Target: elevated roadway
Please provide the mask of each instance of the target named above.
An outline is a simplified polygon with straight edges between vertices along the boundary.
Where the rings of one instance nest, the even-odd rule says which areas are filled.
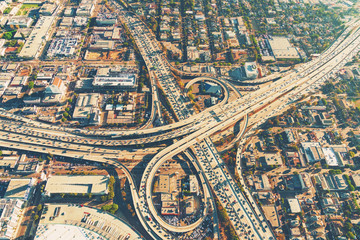
[[[258,112],[258,117],[264,120],[273,114],[275,108],[281,109],[281,105],[292,102],[314,89],[332,76],[360,50],[360,30],[356,21],[339,38],[333,45],[318,58],[297,68],[291,73],[284,76],[275,83],[270,84],[265,88],[260,89],[227,104],[217,106],[206,113],[208,117],[204,119],[198,118],[194,124],[199,128],[195,131],[191,132],[168,147],[159,152],[148,164],[141,180],[141,185],[145,187],[139,191],[135,186],[134,191],[139,192],[138,197],[133,201],[139,201],[138,210],[139,218],[146,219],[147,214],[157,215],[156,210],[152,208],[152,185],[156,170],[161,163],[184,151],[189,148],[194,147],[197,157],[202,156],[202,159],[196,160],[205,173],[206,178],[228,212],[231,222],[235,228],[239,226],[237,232],[241,239],[275,239],[267,223],[261,216],[261,212],[256,204],[239,192],[237,187],[211,142],[208,138],[214,133],[232,125],[250,113]],[[110,160],[101,154],[105,154],[108,149],[102,148],[95,149],[96,154],[83,152],[76,148],[84,145],[88,147],[89,143],[78,146],[74,142],[68,143],[69,150],[64,152],[64,146],[37,146],[40,144],[44,145],[44,136],[39,136],[33,133],[23,133],[32,139],[20,139],[20,133],[9,133],[9,130],[4,130],[0,142],[0,146],[38,152],[48,151],[56,155],[71,157],[114,164],[115,160]],[[168,226],[159,219],[154,218],[150,221],[141,221],[145,228],[149,230],[155,239],[162,239],[171,238],[171,232],[188,232],[192,227],[184,227]],[[188,113],[185,105],[179,104],[177,110],[184,120]],[[124,18],[128,18],[128,22],[138,24],[131,15],[124,14]],[[270,112],[262,110],[265,106],[274,106]],[[170,79],[167,77],[162,79],[163,83]],[[246,235],[240,230],[252,232]],[[173,86],[170,84],[169,88],[164,90],[170,91]],[[134,25],[135,29],[141,25]],[[28,121],[21,118],[19,121]],[[173,101],[176,95],[172,95]],[[37,125],[38,129],[43,127]],[[141,134],[139,131],[134,134]],[[30,120],[31,124],[36,124]],[[60,127],[57,131],[62,131]]]
[[[359,28],[354,31],[355,32],[337,44],[336,48],[331,48],[318,60],[313,62],[314,65],[301,69],[298,74],[294,73],[290,74],[285,78],[274,84],[268,86],[269,90],[259,95],[259,91],[247,97],[247,101],[245,104],[242,98],[228,104],[224,107],[227,111],[223,110],[228,114],[218,115],[220,121],[208,123],[204,128],[199,130],[180,140],[157,154],[149,163],[142,178],[142,182],[146,182],[146,190],[143,198],[140,194],[140,199],[146,200],[148,205],[151,205],[151,189],[155,166],[158,162],[162,162],[168,159],[192,146],[199,146],[196,144],[201,144],[203,153],[211,159],[207,162],[210,164],[216,159],[215,167],[222,167],[220,158],[216,155],[213,147],[206,138],[222,128],[231,124],[248,113],[255,112],[263,107],[263,104],[269,104],[275,102],[279,99],[287,99],[296,98],[310,87],[317,82],[323,82],[332,75],[349,60],[353,55],[359,51]],[[249,236],[243,233],[237,233],[245,239],[275,239],[274,235],[267,224],[267,222],[262,216],[258,207],[252,199],[249,201],[245,196],[239,197],[239,192],[230,176],[223,170],[220,173],[220,180],[225,178],[232,183],[229,192],[225,197],[231,200],[233,196],[237,196],[235,204],[241,202],[241,206],[240,211],[246,214],[241,215],[245,218],[240,220],[237,214],[232,218],[232,224],[236,227],[240,221],[246,220],[246,224],[241,226],[244,231],[251,230],[252,234]],[[212,186],[215,190],[217,186]],[[224,191],[218,191],[219,194]]]

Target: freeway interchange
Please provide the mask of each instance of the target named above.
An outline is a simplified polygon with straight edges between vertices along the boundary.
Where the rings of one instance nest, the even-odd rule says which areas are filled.
[[[360,30],[358,21],[352,21],[349,26],[335,42],[319,57],[294,69],[266,87],[240,97],[233,101],[226,99],[222,102],[203,112],[197,114],[190,108],[177,84],[154,36],[139,19],[135,14],[126,11],[122,6],[118,5],[122,21],[126,25],[133,37],[150,73],[152,86],[153,104],[153,117],[157,111],[160,118],[159,97],[157,87],[161,87],[180,121],[170,125],[153,128],[127,131],[121,130],[88,130],[64,128],[41,123],[12,114],[0,109],[0,146],[11,148],[37,152],[47,152],[56,155],[106,163],[123,169],[129,181],[135,210],[142,225],[153,239],[174,239],[174,233],[186,233],[196,228],[201,224],[208,212],[209,208],[215,208],[211,192],[211,188],[226,211],[235,230],[240,239],[276,239],[275,235],[261,211],[248,191],[243,192],[234,180],[228,170],[210,139],[211,135],[228,127],[243,118],[249,116],[249,126],[254,128],[258,126],[268,118],[283,111],[288,106],[303,95],[313,92],[324,82],[331,77],[360,50]],[[174,226],[165,222],[156,210],[152,201],[152,193],[154,177],[160,166],[169,159],[184,152],[198,171],[204,191],[204,199],[205,205],[203,216],[193,223],[186,226]],[[118,147],[160,142],[170,139],[177,139],[174,143],[157,153],[148,163],[142,176],[139,189],[130,172],[117,159],[125,153]],[[245,185],[241,186],[246,189]]]

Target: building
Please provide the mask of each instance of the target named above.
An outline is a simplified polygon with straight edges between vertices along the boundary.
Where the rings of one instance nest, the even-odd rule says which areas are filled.
[[[220,96],[221,94],[221,88],[218,84],[210,82],[202,82],[201,84],[202,90],[203,88],[204,93],[216,96]]]
[[[246,167],[248,167],[248,168],[256,165],[256,159],[254,155],[248,155],[250,156],[246,157]]]
[[[14,16],[10,18],[9,17],[7,24],[8,27],[13,28],[29,28],[33,22],[33,19],[28,17],[20,16]]]
[[[288,142],[290,143],[294,143],[295,142],[295,138],[293,133],[290,129],[286,129],[284,132]]]
[[[83,94],[79,94],[75,107],[73,114],[73,119],[82,122],[86,122],[91,125],[96,125],[100,124],[100,118],[99,114],[100,114],[99,106],[100,98],[100,94],[96,93],[81,93]]]
[[[200,60],[200,54],[198,49],[194,46],[187,46],[187,55],[188,61],[191,61]]]
[[[64,17],[73,17],[74,15],[74,11],[75,13],[74,8],[70,7],[66,7],[64,11]]]
[[[300,213],[301,211],[301,207],[298,199],[296,198],[288,198],[287,200],[288,202],[290,212],[289,210],[289,212],[293,214]]]
[[[51,16],[55,11],[57,7],[57,5],[56,4],[46,3],[42,5],[39,11],[39,14],[45,16]]]
[[[115,46],[115,42],[111,40],[97,40],[90,44],[89,49],[92,50],[106,51],[110,50],[114,50]]]
[[[67,57],[74,56],[79,41],[79,37],[73,36],[71,37],[59,38],[53,39],[49,47],[47,52],[47,56],[48,58],[59,57]]]
[[[74,16],[73,25],[76,27],[84,27],[88,24],[88,20],[89,21],[87,17],[76,16],[75,18]]]
[[[61,102],[63,102],[66,91],[66,86],[61,78],[58,77],[54,77],[52,83],[52,84],[45,88],[45,92],[44,97],[42,100],[42,103],[45,104],[57,104]]]
[[[75,240],[86,239],[110,239],[133,240],[139,240],[143,238],[131,225],[112,214],[102,211],[97,208],[84,206],[79,207],[77,204],[56,204],[53,203],[49,204],[44,204],[43,210],[39,224],[33,235],[35,240],[56,239],[71,239]],[[54,213],[60,213],[55,215]]]
[[[135,91],[137,88],[137,71],[134,71],[130,69],[122,68],[99,68],[97,72],[97,74],[94,78],[93,85],[95,89],[102,90],[124,90]]]
[[[305,184],[305,183],[301,174],[296,174],[292,175],[289,175],[283,176],[284,183],[286,188],[286,190],[295,191],[302,191],[300,192],[306,191],[309,189]]]
[[[8,7],[8,3],[4,1],[1,1],[0,4],[0,13],[4,14],[4,10]]]
[[[323,151],[319,143],[317,142],[303,142],[305,143],[301,143],[302,148],[304,152],[306,159],[308,163],[312,164],[319,161],[324,160],[325,158]]]
[[[300,161],[300,158],[298,152],[286,151],[286,156],[287,164],[290,166],[300,166],[301,163],[302,165],[302,161]]]
[[[246,62],[243,67],[232,69],[229,73],[229,75],[236,80],[240,80],[238,81],[245,80],[252,80],[257,78],[259,74],[256,64],[256,62]]]
[[[259,192],[260,191],[269,191],[273,190],[271,188],[270,182],[267,176],[268,175],[263,174],[261,175],[254,175],[252,178],[252,184],[255,190]]]
[[[22,86],[21,87],[25,86],[27,82],[29,77],[27,76],[15,76],[11,82],[10,85],[12,87]]]
[[[360,187],[360,174],[352,174],[351,177],[353,181],[354,185],[355,188],[359,189]]]
[[[78,9],[77,7],[76,14],[78,16],[83,16],[90,17],[92,14],[95,8],[94,4],[90,3],[85,3],[87,4],[81,4]]]
[[[243,67],[244,69],[246,79],[255,79],[257,78],[259,73],[258,72],[256,64],[256,62],[246,62]]]
[[[133,112],[125,112],[122,110],[109,110],[107,113],[106,123],[110,125],[115,124],[130,124],[134,122],[134,117]],[[122,106],[116,106],[115,109],[119,109],[120,108],[126,110],[126,108],[125,107],[121,105]],[[134,106],[132,105],[127,105],[126,107],[130,106]]]
[[[48,33],[54,21],[55,17],[56,16],[43,16],[41,17],[40,17],[32,31],[30,35],[27,39],[22,49],[19,54],[19,58],[25,58],[29,59],[36,58],[40,55],[41,51],[41,49],[44,44],[48,39],[49,35]]]
[[[186,199],[185,204],[185,211],[186,215],[190,215],[194,213],[195,209],[195,205],[194,207],[195,203],[194,196],[190,196],[190,197]]]
[[[345,180],[343,175],[341,174],[337,174],[335,175],[331,175],[333,182],[335,186],[336,190],[342,191],[343,190],[347,190],[348,188],[348,186]]]
[[[161,174],[158,177],[157,181],[156,192],[161,193],[170,193],[170,177],[169,175]]]
[[[80,78],[77,82],[76,80],[75,90],[81,92],[87,92],[92,90],[93,88],[93,78]]]
[[[41,97],[37,95],[33,95],[35,96],[26,96],[23,98],[23,102],[27,105],[37,105],[41,103]]]
[[[40,170],[40,168],[39,161],[36,159],[29,159],[25,156],[27,155],[21,155],[21,156],[17,164],[16,170],[16,173],[21,174],[30,174]]]
[[[161,213],[162,215],[166,215],[175,216],[179,215],[179,206],[178,201],[174,201],[176,200],[172,201],[166,201],[162,202]]]
[[[191,193],[194,193],[199,194],[199,184],[195,175],[189,175],[189,189]]]
[[[28,178],[18,179],[12,178],[14,179],[11,179],[6,191],[5,194],[4,198],[13,199],[19,199],[25,201],[27,201],[31,195],[33,191],[33,189],[36,183],[36,179],[34,178]]]
[[[168,193],[161,193],[161,199],[162,203],[164,201],[173,201],[174,199],[172,194]]]
[[[272,154],[271,153],[267,153],[266,155],[265,153],[263,158],[262,156],[263,162],[263,167],[268,168],[277,167],[282,165],[283,163],[280,154],[276,153]]]
[[[333,191],[344,191],[348,190],[348,186],[342,174],[331,175],[329,174],[325,174],[321,175],[315,176],[315,183],[319,185],[323,190],[328,191],[326,190]]]
[[[272,37],[271,39],[267,39],[264,41],[268,41],[269,44],[275,58],[279,60],[284,59],[300,59],[300,56],[298,52],[297,48],[291,46],[291,45],[288,39],[284,37]]]
[[[19,226],[19,222],[23,214],[23,210],[22,210],[24,203],[25,202],[19,199],[0,199],[0,210],[1,214],[0,221],[1,228],[0,235],[0,239],[6,240],[9,239],[15,239],[15,235],[18,227]]]
[[[0,96],[2,96],[3,95],[5,91],[8,87],[14,76],[14,74],[12,73],[0,73]]]
[[[45,191],[45,195],[50,197],[55,194],[60,194],[64,193],[68,194],[72,193],[83,194],[104,195],[108,193],[109,176],[97,175],[89,175],[85,176],[79,175],[73,176],[75,175],[57,175],[55,176],[50,176],[46,184]]]
[[[3,156],[0,160],[0,168],[11,170],[14,170],[17,165],[18,165],[19,161],[20,161],[27,157],[26,156],[25,154],[21,155],[13,155]]]
[[[101,26],[102,25],[113,25],[117,23],[117,16],[115,14],[103,13],[98,13],[97,17],[96,18],[96,24]]]
[[[322,150],[324,154],[326,164],[331,167],[343,167],[344,165],[343,159],[341,155],[337,152],[335,152],[333,148],[329,147],[327,148],[322,148]]]
[[[73,24],[74,18],[72,17],[63,17],[63,18],[60,24],[61,27],[71,27]]]

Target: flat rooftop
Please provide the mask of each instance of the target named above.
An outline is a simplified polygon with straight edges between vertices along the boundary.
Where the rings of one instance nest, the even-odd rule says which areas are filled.
[[[158,176],[158,183],[157,190],[158,192],[169,193],[170,191],[170,177],[171,176],[162,174]]]
[[[136,75],[134,74],[129,74],[121,73],[116,76],[97,76],[94,78],[93,85],[96,86],[134,86],[136,82]]]
[[[97,106],[100,98],[100,94],[96,93],[86,93],[82,94],[79,94],[73,114],[73,118],[76,119],[82,118],[84,119],[93,114],[97,112],[98,108]]]
[[[298,199],[294,198],[288,198],[287,200],[290,208],[290,212],[293,213],[297,213],[301,212],[301,207]]]
[[[272,50],[275,57],[275,58],[286,59],[286,58],[291,59],[295,59],[300,58],[300,57],[296,48],[291,46],[291,45],[288,39],[284,37],[273,37],[273,39],[268,39],[270,45]]]
[[[47,225],[39,225],[36,235],[34,239],[39,240],[45,240],[49,239],[56,240],[65,239],[88,240],[93,239],[104,240],[106,239],[97,233],[87,229],[77,226],[68,225],[62,224],[49,224]]]
[[[30,189],[31,184],[32,186],[32,179],[30,178],[25,178],[23,179],[11,179],[5,194],[4,198],[17,198],[21,199],[23,198],[27,200]]]
[[[134,240],[141,239],[141,235],[131,228],[132,227],[122,220],[112,215],[106,213],[98,209],[84,206],[83,207],[75,205],[75,204],[71,206],[67,204],[44,204],[48,209],[46,213],[42,215],[35,237],[36,240],[51,239],[51,240],[64,239],[126,239],[127,235],[129,240]],[[59,215],[53,219],[55,208],[57,207],[59,207]],[[84,234],[80,235],[80,233],[88,233],[88,235]]]
[[[339,166],[339,163],[336,157],[335,153],[332,148],[322,148],[323,153],[324,153],[326,164],[328,164],[330,166]]]
[[[88,194],[86,193],[99,194],[106,194],[108,186],[109,178],[108,176],[97,175],[79,176],[66,175],[60,176],[51,176],[48,180],[45,188],[45,192],[50,195],[50,194],[71,193],[83,193]]]
[[[27,39],[22,49],[19,54],[19,57],[28,58],[35,58],[39,52],[40,49],[42,45],[45,40],[49,30],[50,29],[53,22],[54,22],[55,16],[41,16],[32,31],[30,35]]]

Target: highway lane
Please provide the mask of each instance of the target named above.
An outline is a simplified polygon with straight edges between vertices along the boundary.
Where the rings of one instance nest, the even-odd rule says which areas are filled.
[[[142,134],[146,134],[159,133],[163,131],[167,131],[171,129],[182,127],[195,121],[204,117],[200,115],[193,120],[193,118],[189,119],[165,126],[150,129],[136,130],[108,130],[106,129],[94,130],[74,129],[55,126],[48,124],[42,123],[29,119],[9,113],[5,110],[0,110],[0,116],[6,116],[15,119],[33,124],[43,128],[56,130],[57,131],[61,130],[74,133],[75,131],[77,135],[82,134],[86,135],[103,136],[112,136],[116,135],[127,136]],[[331,52],[341,43],[344,38],[351,30],[351,28],[347,28],[341,36],[333,43],[331,47],[327,50],[318,58],[308,63],[304,64],[300,67],[298,69],[294,69],[294,71],[305,71],[306,74],[307,67],[309,69],[313,65],[320,61],[325,61],[327,60],[326,56],[330,55]],[[246,96],[250,97],[261,94],[265,89],[260,89],[257,91],[249,94]],[[295,75],[291,74],[290,75],[284,76],[283,80]],[[357,22],[354,21],[354,23],[348,25],[352,26],[356,26]],[[269,86],[270,88],[273,84]]]
[[[194,150],[200,159],[199,161],[202,165],[203,170],[205,171],[210,182],[224,208],[227,212],[237,232],[238,236],[245,239],[275,239],[265,218],[257,215],[237,185],[232,178],[225,164],[220,157],[211,141],[207,137],[204,140],[194,146]]]
[[[137,18],[134,14],[127,11],[121,6],[117,4],[120,15],[121,20],[128,28],[131,33],[148,69],[151,70],[161,87],[164,91],[178,119],[183,120],[189,117],[193,113],[186,108],[185,97],[182,93],[174,78],[170,69],[164,61],[164,57],[161,50],[154,36],[150,32],[145,24]]]
[[[200,141],[225,126],[229,125],[234,121],[245,114],[256,111],[258,109],[262,108],[264,101],[272,102],[279,98],[287,99],[286,93],[291,92],[303,84],[308,83],[309,86],[320,80],[324,81],[324,78],[329,77],[333,70],[333,61],[336,61],[337,64],[341,66],[348,60],[348,55],[354,51],[358,51],[359,40],[358,42],[359,34],[355,34],[353,39],[350,36],[349,40],[343,42],[338,45],[344,54],[337,51],[333,52],[330,60],[323,61],[319,61],[316,69],[312,67],[306,71],[307,76],[297,77],[290,73],[290,77],[279,86],[273,87],[273,92],[267,93],[254,97],[247,105],[243,104],[228,113],[227,119],[223,116],[217,116],[222,118],[217,125],[205,127],[197,132],[192,134],[170,146],[157,154],[149,164],[143,177],[142,181],[147,183],[145,197],[148,201],[148,205],[152,204],[150,199],[151,193],[149,192],[152,185],[152,178],[159,162],[162,162],[183,151],[197,142],[193,141]],[[267,228],[261,220],[254,222],[254,219],[251,219],[253,225],[253,229],[259,228],[263,230]],[[262,239],[264,234],[259,229],[256,236]],[[253,210],[256,212],[261,212],[256,205],[250,206],[248,203],[249,209],[255,206],[257,210]],[[234,189],[232,189],[232,196],[236,194]],[[352,44],[354,40],[356,44]],[[247,201],[242,203],[247,204]],[[264,239],[268,239],[265,236]]]
[[[244,113],[240,111],[246,110],[246,106],[245,105],[241,105],[240,107],[233,112],[229,112],[225,117],[225,113],[221,118],[224,118],[224,119],[220,119],[220,122],[217,127],[212,130],[215,131],[219,130],[223,127],[228,124],[232,124],[235,119],[236,115],[233,119],[228,120],[224,123],[221,124],[221,121],[225,121],[224,120],[227,116],[229,119],[229,114],[232,117],[231,115],[236,113],[236,111],[240,112],[243,114]],[[249,108],[249,112],[256,110],[258,108],[260,108],[263,103],[258,101],[261,101],[263,97],[268,97],[264,95],[262,96],[253,98],[256,99],[251,101],[256,104],[251,108]],[[193,136],[189,137],[192,139],[199,137],[202,134],[207,134],[208,137],[211,133],[212,132],[208,130],[210,130],[211,126],[210,126],[205,129],[206,133],[202,132],[201,132],[199,136],[196,132]],[[287,84],[285,84],[281,85],[281,88],[275,90],[280,91],[282,87],[283,88],[287,91],[289,91],[294,88],[292,87],[294,86]],[[310,81],[310,79],[305,77],[302,81],[298,81],[298,84],[302,84],[303,82]],[[316,79],[312,81],[315,81],[319,79]],[[190,143],[194,145],[194,142]],[[282,92],[279,93],[282,94]],[[243,117],[243,115],[240,116]]]
[[[298,69],[296,73],[292,73],[275,83],[278,85],[271,85],[266,89],[261,89],[252,95],[250,94],[245,97],[224,106],[220,106],[209,112],[213,117],[199,123],[202,128],[193,133],[164,150],[154,157],[154,162],[149,163],[150,168],[155,166],[155,163],[182,151],[199,142],[225,127],[230,125],[244,116],[261,108],[269,102],[274,102],[277,98],[288,99],[294,99],[307,90],[316,82],[323,81],[336,71],[339,66],[343,65],[348,59],[350,53],[358,51],[358,29],[352,33],[349,39],[342,41],[333,49],[322,57],[311,63],[314,65],[306,65],[306,67]],[[147,187],[145,195],[150,196],[147,191],[151,187],[153,174],[152,176],[152,172],[146,180]],[[160,236],[163,236],[158,224],[154,232]],[[210,145],[207,145],[204,150],[212,149]],[[139,200],[143,199],[140,193]],[[255,223],[260,227],[260,223]],[[10,138],[16,138],[14,135]],[[230,196],[226,195],[229,200]],[[231,188],[233,193],[235,190]],[[352,41],[355,39],[354,44]],[[77,154],[75,157],[79,157]],[[267,114],[264,119],[268,116]]]
[[[264,98],[268,99],[269,96],[263,94],[259,96],[254,96],[253,100],[247,99],[252,102],[247,106],[251,104],[255,104],[249,108],[244,104],[235,109],[235,111],[231,111],[219,116],[217,116],[221,121],[216,121],[212,123],[213,125],[208,125],[203,131],[194,133],[190,135],[190,136],[186,141],[190,139],[195,141],[190,141],[188,145],[187,145],[185,149],[192,145],[196,143],[196,139],[200,137],[206,137],[228,125],[232,124],[236,119],[242,117],[246,114],[254,111],[259,108],[261,108],[263,103],[261,102]],[[275,99],[283,94],[283,91],[289,91],[294,90],[295,85],[291,85],[291,82],[295,82],[300,85],[306,82],[310,82],[311,78],[304,78],[300,81],[297,81],[296,77],[295,80],[290,82],[286,84],[284,83],[278,88],[274,89],[279,92],[278,96],[274,95],[273,99]],[[173,148],[178,152],[178,147],[176,144],[175,147],[170,146],[170,152]],[[329,67],[324,70],[330,71],[332,67]],[[316,81],[320,79],[316,78],[311,81]],[[217,125],[214,129],[213,126],[217,123]],[[319,77],[322,77],[318,73]],[[79,157],[76,154],[75,157]],[[149,166],[153,166],[150,163]],[[181,140],[178,142],[177,143],[181,142]],[[179,150],[182,151],[182,149]],[[235,106],[237,105],[232,105]],[[207,124],[209,123],[204,123]],[[140,198],[141,200],[141,195]],[[160,234],[161,237],[161,233]]]

